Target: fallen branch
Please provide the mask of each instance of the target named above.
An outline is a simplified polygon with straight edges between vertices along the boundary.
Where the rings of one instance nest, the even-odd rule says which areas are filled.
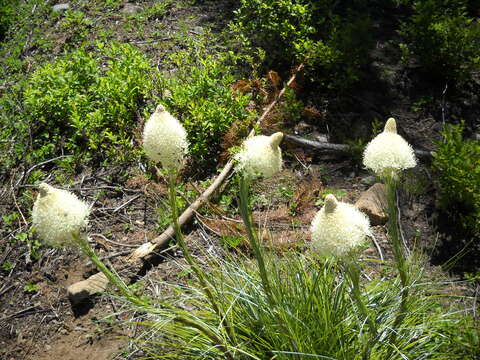
[[[217,176],[213,182],[178,218],[178,223],[180,227],[190,220],[193,215],[201,206],[207,202],[210,197],[220,186],[225,180],[233,169],[234,163],[231,158],[225,166],[221,173]],[[108,281],[103,273],[96,273],[86,280],[73,284],[68,289],[70,299],[76,302],[80,301],[85,298],[102,291],[106,288]],[[128,258],[129,261],[123,265],[121,270],[138,265],[140,259],[144,259],[153,254],[157,248],[164,246],[174,237],[174,229],[171,224],[161,235],[146,243],[137,248]],[[305,64],[300,64],[284,87],[278,94],[274,100],[266,107],[263,113],[256,122],[254,127],[247,136],[250,137],[255,134],[255,127],[258,127],[280,100],[290,85],[294,82],[297,75],[303,68]],[[96,283],[92,290],[88,286],[89,280]],[[84,286],[79,286],[80,283],[86,284]]]
[[[321,142],[313,140],[306,139],[299,136],[286,134],[284,137],[286,141],[298,145],[310,148],[314,148],[318,153],[341,154],[346,154],[354,150],[354,147],[344,144],[336,144]],[[418,158],[427,160],[432,158],[432,152],[426,151],[424,150],[414,149],[415,154]]]

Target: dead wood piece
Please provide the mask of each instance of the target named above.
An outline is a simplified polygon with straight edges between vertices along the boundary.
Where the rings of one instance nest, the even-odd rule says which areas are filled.
[[[313,148],[319,153],[338,154],[346,154],[354,149],[350,146],[345,144],[337,144],[320,142],[313,140],[306,139],[299,136],[287,134],[284,136],[286,141],[299,145],[304,147]],[[418,158],[422,159],[427,160],[432,158],[432,152],[418,149],[414,149],[415,154]]]

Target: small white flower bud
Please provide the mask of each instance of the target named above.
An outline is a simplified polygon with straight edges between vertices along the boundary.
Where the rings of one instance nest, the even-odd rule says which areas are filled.
[[[158,105],[155,112],[151,116],[145,125],[143,135],[143,147],[146,154],[152,161],[161,163],[164,168],[170,171],[179,171],[183,165],[184,158],[188,150],[188,145],[187,134],[181,123],[168,112],[165,109],[162,105]]]
[[[245,141],[240,152],[236,154],[235,159],[237,161],[236,170],[243,173],[246,177],[253,178],[260,176],[267,178],[271,177],[282,170],[282,154],[279,145],[283,138],[283,133],[278,132],[268,136],[261,135],[250,138]]]
[[[375,137],[366,147],[363,154],[363,164],[380,176],[395,176],[398,171],[408,169],[416,166],[416,161],[413,149],[401,136],[397,134],[395,119],[389,118],[385,126],[384,131]]]
[[[57,189],[47,184],[43,183],[39,186],[40,192],[34,204],[32,214],[32,223],[39,238],[50,245],[57,246],[71,246],[75,243],[71,233],[79,233],[87,225],[90,206],[80,200],[73,194],[65,190]]]
[[[325,203],[321,210],[317,213],[312,222],[310,230],[312,235],[312,241],[311,245],[312,249],[322,255],[342,257],[364,243],[367,236],[371,234],[369,224],[368,218],[361,212],[352,205],[342,202],[338,202],[334,195],[330,194],[325,197]]]

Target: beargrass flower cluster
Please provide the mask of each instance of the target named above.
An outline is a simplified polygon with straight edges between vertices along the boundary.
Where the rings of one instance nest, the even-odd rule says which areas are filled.
[[[394,118],[389,118],[385,126],[384,131],[375,137],[366,147],[363,156],[363,162],[366,167],[372,170],[378,175],[383,177],[388,176],[395,176],[399,171],[414,167],[416,166],[416,161],[413,149],[401,136],[397,134],[396,123]]]
[[[356,248],[364,244],[366,237],[371,234],[369,222],[368,218],[361,212],[352,205],[337,201],[334,195],[330,194],[326,196],[324,205],[321,210],[317,213],[312,222],[310,230],[312,235],[312,249],[322,255],[331,256],[343,257]]]
[[[34,204],[32,214],[32,223],[38,236],[46,243],[53,246],[70,246],[74,245],[74,238],[71,234],[79,234],[82,229],[87,225],[90,206],[86,203],[78,199],[75,195],[68,191],[55,188],[43,182],[39,187],[39,194]]]
[[[261,176],[267,178],[271,177],[282,170],[282,154],[279,145],[283,138],[283,133],[278,132],[269,136],[259,135],[248,139],[244,142],[241,150],[236,154],[235,159],[237,162],[236,168],[237,172],[241,173],[248,178],[252,179]]]
[[[143,134],[143,147],[146,154],[149,158],[155,162],[160,162],[165,169],[176,172],[182,168],[183,164],[184,158],[188,150],[188,145],[187,134],[181,123],[167,111],[162,105],[158,105],[155,111],[146,123]]]

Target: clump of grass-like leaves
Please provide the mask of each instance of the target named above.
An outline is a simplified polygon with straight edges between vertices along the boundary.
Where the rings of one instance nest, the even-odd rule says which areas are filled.
[[[188,287],[172,284],[163,284],[157,288],[169,287],[175,295],[169,301],[191,317],[192,321],[200,323],[210,331],[210,335],[196,327],[177,322],[173,313],[152,310],[162,308],[165,301],[165,292],[151,296],[149,302],[153,306],[143,309],[136,306],[136,310],[143,311],[142,319],[136,320],[147,329],[142,336],[134,340],[146,359],[221,359],[225,358],[244,359],[365,359],[365,348],[370,346],[370,329],[349,294],[348,278],[344,274],[340,265],[334,260],[321,261],[314,255],[291,252],[281,257],[267,256],[265,264],[271,283],[271,295],[275,303],[273,307],[263,285],[257,264],[245,258],[210,259],[209,286],[222,315],[211,306],[211,300],[206,297],[201,284],[194,278]],[[399,279],[386,276],[364,284],[363,299],[368,309],[372,312],[381,335],[373,347],[369,349],[369,359],[424,359],[473,358],[475,351],[475,333],[473,321],[461,313],[450,312],[440,305],[437,286],[424,280],[421,271],[416,271],[417,276],[413,280],[401,328],[392,329],[402,299],[399,295]],[[394,346],[387,340],[393,331],[396,335]]]

